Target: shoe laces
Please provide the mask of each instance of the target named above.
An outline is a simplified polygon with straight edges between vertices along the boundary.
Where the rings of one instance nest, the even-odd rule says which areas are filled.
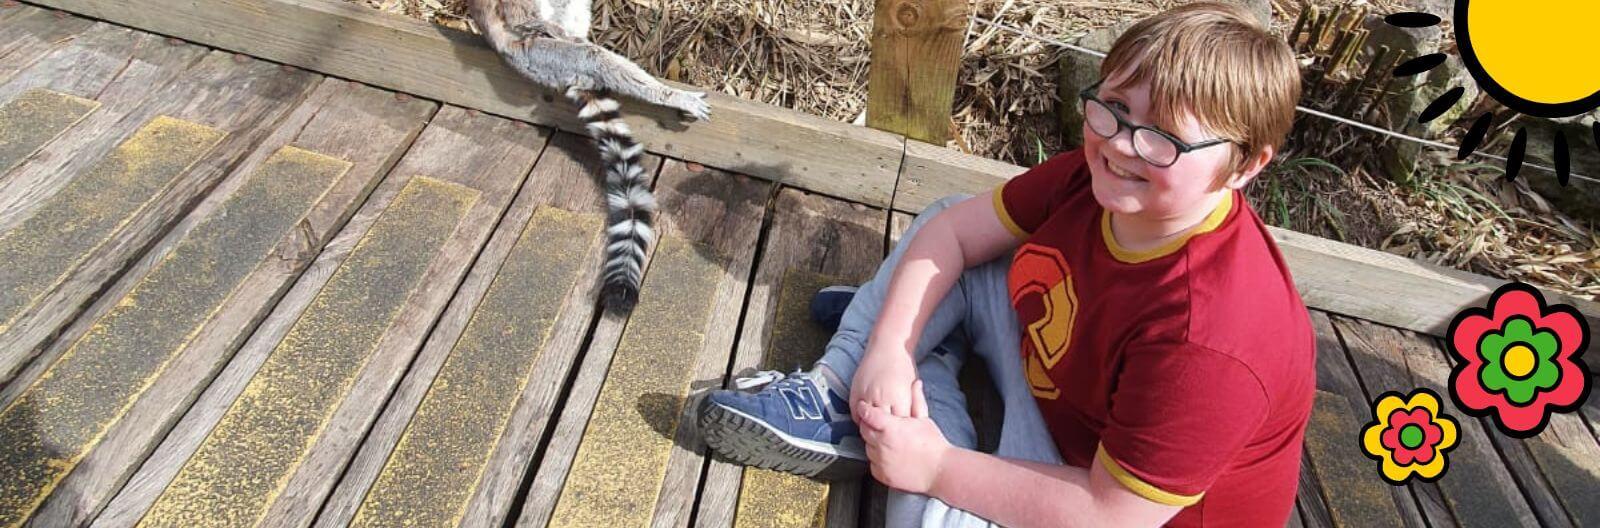
[[[738,378],[734,380],[734,385],[737,390],[749,390],[785,380],[793,376],[799,376],[803,373],[797,369],[794,373],[788,374],[775,370],[765,370],[759,371],[751,376]]]

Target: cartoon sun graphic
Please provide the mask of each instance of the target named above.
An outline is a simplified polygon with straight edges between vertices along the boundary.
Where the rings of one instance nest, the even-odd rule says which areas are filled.
[[[1589,0],[1549,0],[1534,2],[1506,0],[1456,0],[1453,15],[1455,37],[1463,64],[1483,91],[1508,108],[1533,116],[1552,118],[1575,116],[1600,107],[1600,48],[1592,38],[1593,26],[1600,21],[1600,2]],[[1458,159],[1464,159],[1478,148],[1489,129],[1492,115],[1485,113],[1476,117],[1459,148]],[[1448,58],[1442,52],[1417,57],[1396,67],[1393,74],[1398,77],[1417,75],[1439,66]],[[1443,114],[1460,100],[1465,90],[1458,86],[1440,95],[1419,114],[1419,122],[1425,123]],[[1517,128],[1505,166],[1507,180],[1514,179],[1522,166],[1527,140],[1526,128]],[[1397,27],[1416,28],[1438,25],[1441,19],[1435,15],[1419,12],[1404,12],[1386,16],[1386,22]],[[1570,160],[1565,134],[1555,133],[1552,150],[1558,179],[1563,186],[1568,184]],[[1600,121],[1593,126],[1596,144],[1600,146]]]

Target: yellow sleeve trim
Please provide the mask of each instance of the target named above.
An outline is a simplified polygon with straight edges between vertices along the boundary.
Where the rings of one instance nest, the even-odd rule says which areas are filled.
[[[1124,263],[1135,264],[1153,260],[1174,253],[1194,236],[1213,231],[1223,223],[1233,206],[1233,192],[1229,191],[1215,209],[1198,225],[1173,240],[1153,249],[1138,251],[1127,249],[1118,243],[1112,233],[1110,211],[1102,209],[1101,224],[1103,241],[1114,258]]]
[[[1139,496],[1160,504],[1171,506],[1188,506],[1199,502],[1203,496],[1204,492],[1193,495],[1182,495],[1169,492],[1161,489],[1140,479],[1129,472],[1108,454],[1102,445],[1097,448],[1096,457],[1114,479]]]
[[[993,206],[1001,222],[1014,236],[1020,240],[1024,240],[1030,237],[1030,234],[1021,228],[1012,218],[1007,211],[1004,204],[1002,195],[1005,184],[996,187],[992,192],[992,198]]]

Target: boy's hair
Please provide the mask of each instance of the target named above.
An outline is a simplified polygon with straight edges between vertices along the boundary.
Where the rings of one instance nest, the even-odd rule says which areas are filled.
[[[1126,86],[1148,80],[1152,119],[1164,130],[1176,130],[1178,116],[1187,109],[1203,127],[1242,144],[1234,156],[1234,169],[1267,146],[1279,147],[1291,128],[1301,89],[1299,68],[1288,44],[1264,29],[1251,14],[1236,5],[1206,1],[1176,7],[1136,23],[1117,39],[1101,65],[1101,77],[1107,79],[1126,70],[1129,76],[1119,80]]]

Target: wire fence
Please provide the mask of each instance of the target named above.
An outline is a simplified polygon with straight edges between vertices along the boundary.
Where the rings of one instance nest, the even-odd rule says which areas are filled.
[[[1459,146],[1419,137],[1302,106],[1296,106],[1297,111],[1402,140],[1447,150],[1458,150]],[[1023,29],[993,21],[979,16],[974,15],[969,18],[975,22],[1041,42],[1104,59],[1106,54],[1102,52],[1036,34]],[[1568,172],[1571,179],[1593,184],[1600,183],[1600,179],[1581,174]],[[1503,163],[1507,161],[1505,157],[1475,150],[1471,155],[1499,161]],[[1541,170],[1551,173],[1557,173],[1554,168],[1534,163],[1523,162],[1522,166]]]

